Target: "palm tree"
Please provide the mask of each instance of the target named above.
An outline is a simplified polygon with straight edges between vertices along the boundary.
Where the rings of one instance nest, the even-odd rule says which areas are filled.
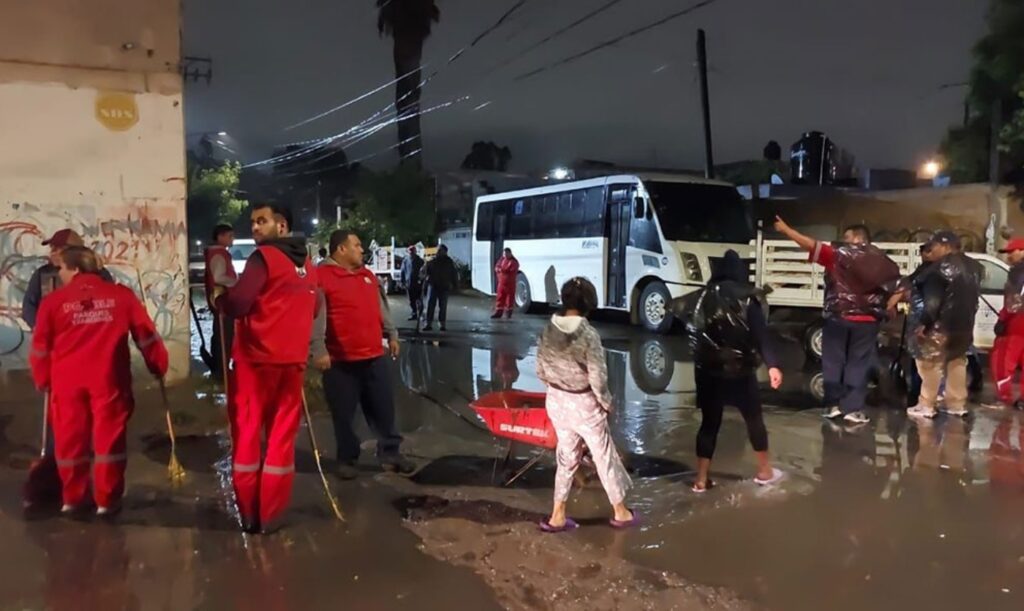
[[[430,36],[433,24],[439,21],[441,12],[433,0],[376,0],[378,11],[378,31],[381,36],[390,36],[393,40],[393,58],[397,82],[395,92],[397,113],[401,118],[398,124],[398,149],[402,160],[420,167],[421,155],[417,153],[422,148],[420,120],[421,68],[424,42]]]

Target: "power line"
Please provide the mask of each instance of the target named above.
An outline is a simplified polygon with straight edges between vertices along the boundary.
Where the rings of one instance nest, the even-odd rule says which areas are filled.
[[[656,28],[712,4],[718,0],[703,0],[687,8],[671,14],[659,20],[598,44],[590,48],[519,76],[514,79],[515,82],[523,81],[545,72],[565,65],[617,44],[623,41]]]
[[[475,46],[485,38],[506,23],[510,17],[530,0],[519,0],[500,16],[498,20],[479,34],[467,45],[462,48],[449,58],[443,67],[436,70],[413,89],[397,100],[381,109],[362,122],[338,134],[319,139],[308,140],[297,144],[312,143],[310,147],[281,156],[273,157],[245,165],[246,168],[283,162],[308,154],[340,137],[344,137],[365,124],[400,104],[415,92],[420,90],[440,73],[441,69],[450,65],[460,57],[467,50]],[[339,106],[324,112],[312,118],[296,124],[288,128],[304,125],[342,109],[370,96],[416,72],[412,71]]]
[[[395,78],[352,99],[339,105],[297,123],[291,125],[284,128],[284,132],[300,127],[318,120],[350,106],[379,92],[388,87],[397,83],[403,79],[420,71],[428,65],[424,64],[400,76]]]
[[[505,66],[522,56],[535,50],[540,47],[572,30],[604,12],[623,1],[624,0],[609,0],[608,2],[584,15],[571,23],[559,29],[537,42],[520,51],[518,55],[507,59],[494,66],[491,70],[495,70]]]

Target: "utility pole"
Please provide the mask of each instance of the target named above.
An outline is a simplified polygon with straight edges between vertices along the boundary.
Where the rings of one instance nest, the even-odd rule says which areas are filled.
[[[991,112],[990,155],[989,171],[990,193],[990,222],[993,227],[994,240],[990,240],[988,246],[989,254],[996,254],[992,252],[999,246],[1001,230],[1006,223],[1007,215],[1004,204],[999,197],[999,191],[1001,162],[999,147],[1000,135],[1002,128],[1002,104],[1000,99],[996,99],[992,105]]]
[[[993,102],[991,113],[990,151],[989,178],[991,185],[994,187],[998,185],[1000,180],[1000,156],[999,147],[1000,135],[1002,128],[1002,107],[1001,100],[998,99]]]
[[[711,120],[707,68],[706,35],[704,29],[698,29],[697,46],[698,66],[700,81],[705,149],[705,177],[712,180],[715,176],[712,141]]]

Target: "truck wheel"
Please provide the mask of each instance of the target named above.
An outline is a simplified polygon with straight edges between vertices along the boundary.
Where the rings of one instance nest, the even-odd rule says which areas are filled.
[[[671,297],[666,287],[663,283],[656,281],[647,285],[642,292],[637,304],[639,319],[647,330],[655,333],[664,334],[668,333],[672,326],[673,318],[669,313],[668,308]]]
[[[805,349],[809,357],[819,362],[822,357],[823,333],[824,321],[816,321],[807,328],[804,335],[804,343]]]
[[[533,309],[534,303],[532,299],[532,294],[529,282],[523,273],[519,273],[516,280],[514,301],[515,299],[515,305],[518,311],[523,314],[527,314]]]

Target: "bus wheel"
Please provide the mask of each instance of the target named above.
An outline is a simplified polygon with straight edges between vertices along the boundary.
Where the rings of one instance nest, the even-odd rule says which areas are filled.
[[[820,361],[822,357],[823,335],[823,331],[824,321],[818,321],[807,327],[804,336],[804,341],[805,349],[809,357],[814,359]]]
[[[523,273],[519,273],[516,280],[515,294],[514,298],[516,307],[520,313],[526,314],[530,312],[534,304],[532,300],[531,288],[527,279]]]
[[[641,343],[630,345],[630,369],[638,388],[646,394],[651,395],[663,394],[668,387],[673,377],[675,360],[671,345],[666,340],[659,338],[650,338]]]
[[[668,307],[671,297],[667,289],[663,283],[655,281],[647,285],[641,293],[637,306],[639,310],[639,319],[645,328],[649,331],[657,333],[668,333],[672,326],[673,318],[668,312]]]

